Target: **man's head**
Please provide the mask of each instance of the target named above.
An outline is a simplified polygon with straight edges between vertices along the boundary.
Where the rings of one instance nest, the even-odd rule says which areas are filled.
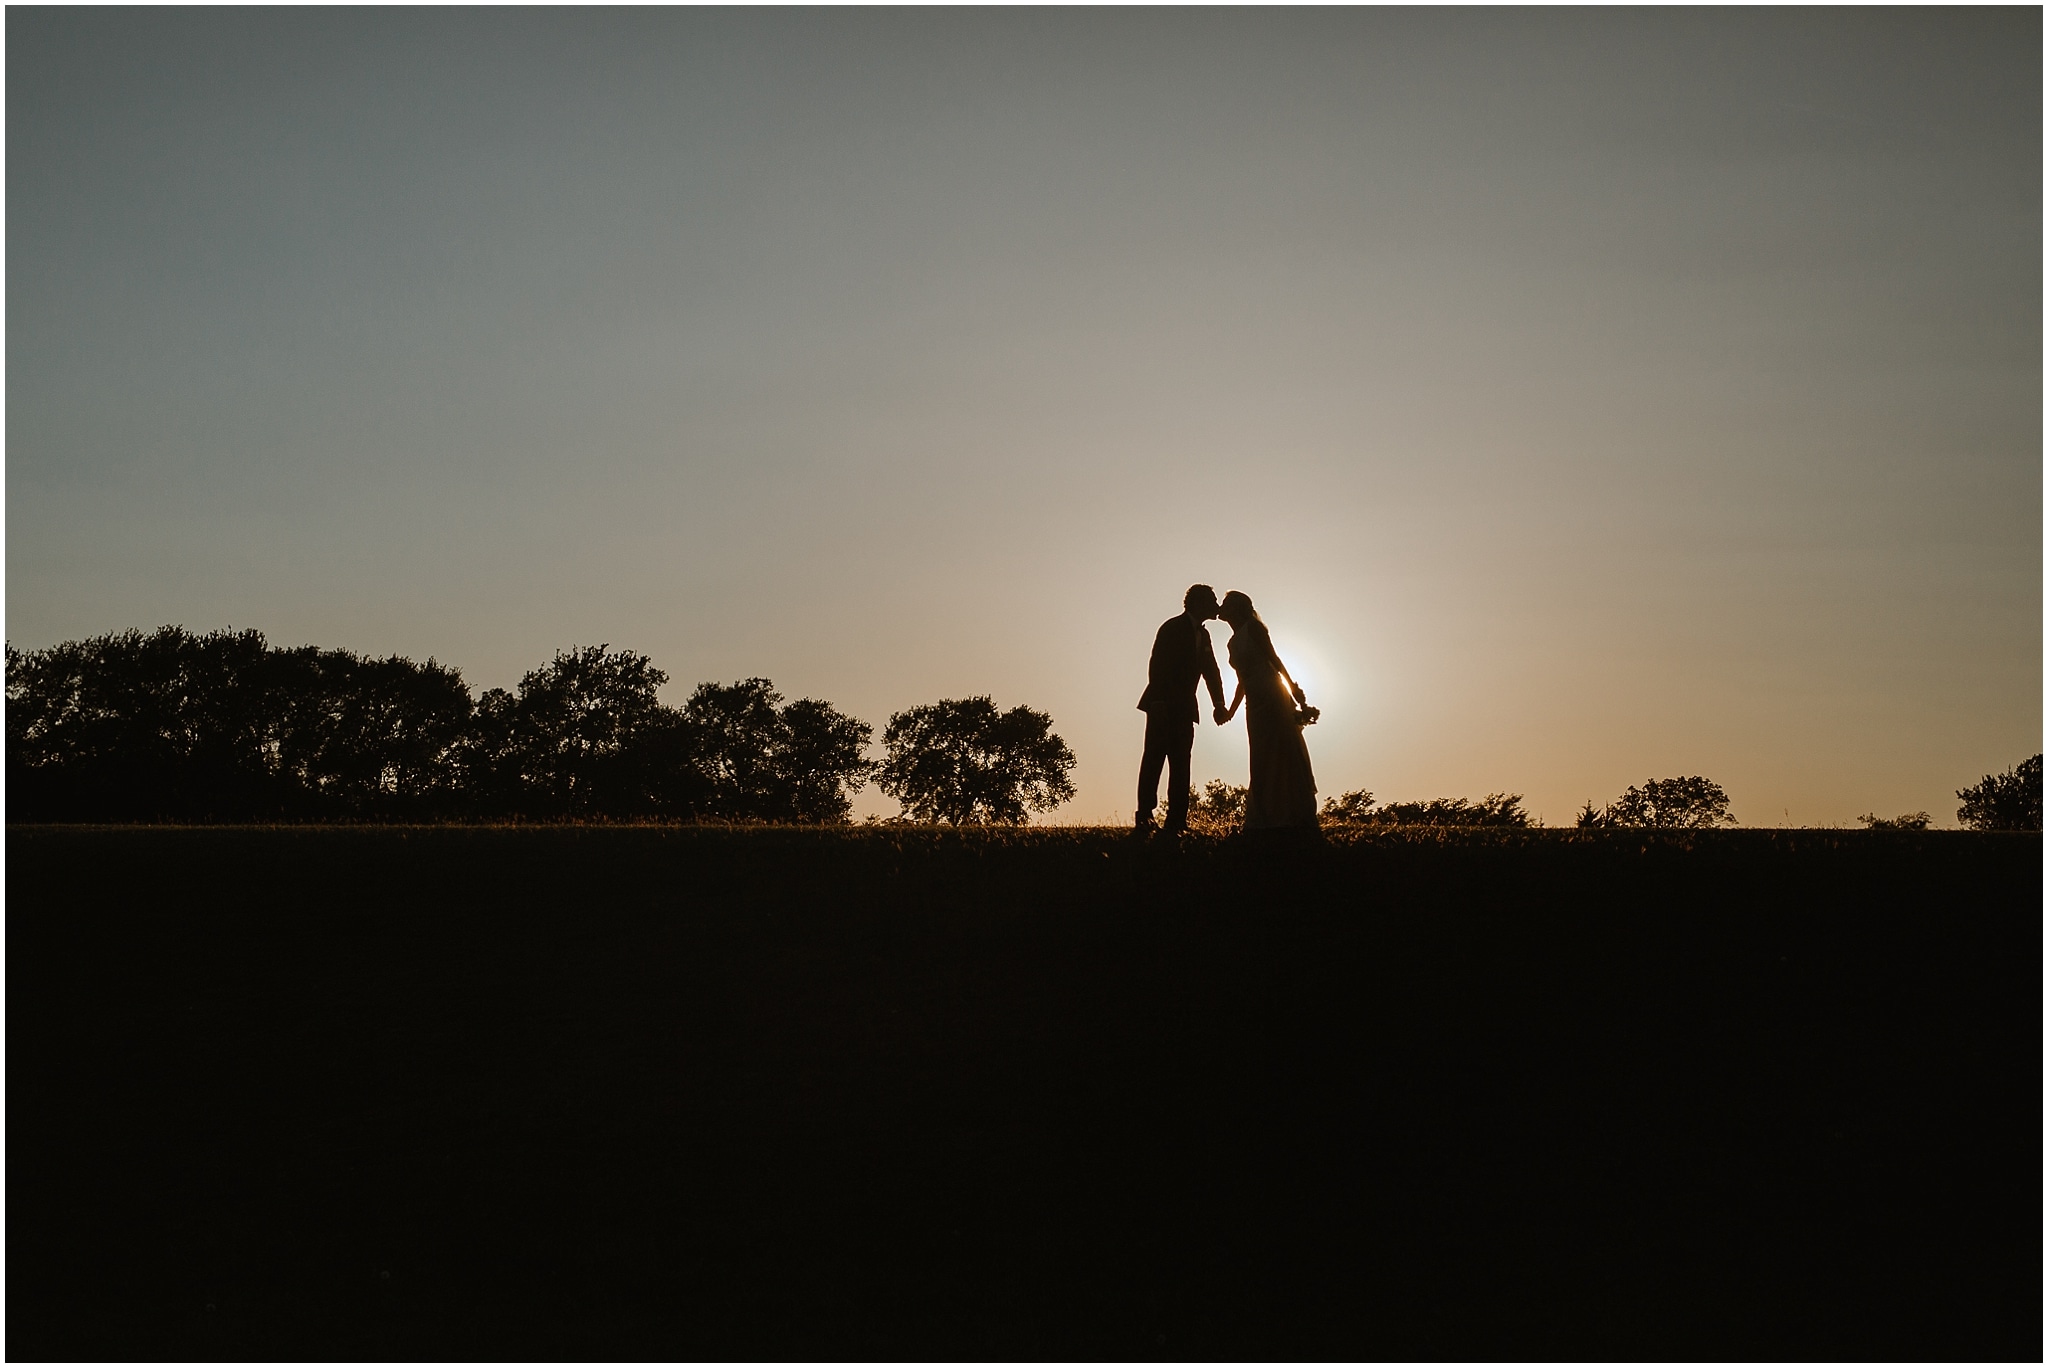
[[[1195,584],[1188,589],[1184,597],[1184,608],[1189,615],[1202,622],[1219,616],[1219,605],[1213,588],[1205,584]]]

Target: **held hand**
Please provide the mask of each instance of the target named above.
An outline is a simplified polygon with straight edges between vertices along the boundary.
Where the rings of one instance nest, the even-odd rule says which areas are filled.
[[[1231,719],[1232,714],[1220,705],[1213,708],[1214,723],[1218,726],[1226,725]]]
[[[1297,706],[1306,707],[1306,702],[1305,693],[1300,685],[1297,683],[1292,685],[1292,694]]]

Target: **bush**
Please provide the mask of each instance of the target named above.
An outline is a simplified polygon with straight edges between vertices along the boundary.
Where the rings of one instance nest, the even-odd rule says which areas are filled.
[[[1737,823],[1730,812],[1728,795],[1717,783],[1699,776],[1647,780],[1642,786],[1632,786],[1604,809],[1595,809],[1590,799],[1577,815],[1576,825],[1582,828],[1614,827],[1709,828]]]
[[[1325,801],[1321,815],[1325,824],[1412,825],[1459,827],[1525,828],[1535,825],[1530,815],[1521,807],[1522,795],[1492,793],[1477,802],[1462,798],[1399,802],[1376,806],[1373,793],[1359,789]]]
[[[1232,785],[1220,780],[1209,780],[1200,792],[1191,795],[1188,822],[1191,830],[1211,835],[1226,835],[1242,827],[1248,796],[1248,787],[1241,785]]]
[[[1022,705],[1000,713],[987,695],[960,700],[945,700],[892,715],[883,736],[887,753],[878,770],[878,787],[901,803],[905,818],[955,824],[1021,824],[1029,811],[1050,811],[1075,795],[1069,776],[1076,760],[1065,742],[1050,731],[1051,718]]]
[[[1356,790],[1325,800],[1321,812],[1321,820],[1326,823],[1364,823],[1375,819],[1374,807],[1375,797],[1371,791]]]
[[[1924,831],[1930,827],[1931,815],[1923,810],[1890,818],[1883,818],[1870,813],[1860,815],[1858,819],[1868,829],[1883,830]]]
[[[1967,828],[1988,831],[2040,831],[2042,827],[2042,755],[2038,754],[2004,773],[1985,775],[1979,783],[1956,793],[1963,802],[1957,813],[1958,820]]]
[[[1520,807],[1522,795],[1493,793],[1476,802],[1460,798],[1389,804],[1381,808],[1372,820],[1391,825],[1526,828],[1534,825],[1532,818]]]

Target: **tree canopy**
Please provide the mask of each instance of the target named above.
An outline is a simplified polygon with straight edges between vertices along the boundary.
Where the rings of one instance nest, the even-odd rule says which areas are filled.
[[[1647,780],[1644,784],[1630,787],[1603,809],[1596,809],[1590,799],[1577,815],[1577,826],[1584,828],[1611,827],[1638,828],[1683,828],[1702,829],[1738,824],[1730,811],[1730,799],[1720,785],[1699,775],[1673,778]]]
[[[1955,793],[1963,801],[1956,814],[1962,825],[1975,830],[2038,831],[2042,829],[2042,754],[2037,754],[2007,771],[1986,775],[1976,784]]]
[[[913,820],[966,824],[1021,824],[1032,811],[1049,811],[1075,796],[1070,775],[1076,761],[1066,742],[1052,732],[1050,716],[1021,705],[1002,713],[987,695],[958,700],[943,700],[892,715],[883,736],[887,753],[878,770],[878,787],[902,804],[905,816]]]
[[[10,819],[20,821],[233,821],[318,819],[641,818],[841,822],[875,766],[863,757],[873,730],[818,699],[785,701],[766,678],[700,686],[679,710],[659,702],[667,676],[644,655],[603,645],[566,650],[524,676],[515,690],[491,689],[474,699],[458,671],[442,665],[309,647],[271,648],[259,631],[193,633],[169,626],[147,634],[133,631],[6,655]]]
[[[877,766],[863,757],[872,737],[872,728],[819,700],[801,699],[786,704],[767,678],[753,678],[728,685],[700,684],[682,709],[684,742],[694,756],[695,768],[709,786],[702,804],[721,815],[767,821],[800,822],[843,822],[850,810],[850,795],[866,784]]]

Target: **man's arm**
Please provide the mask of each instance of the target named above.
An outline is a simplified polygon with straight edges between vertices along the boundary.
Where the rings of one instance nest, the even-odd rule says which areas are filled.
[[[1213,650],[1213,645],[1206,627],[1198,622],[1196,629],[1199,638],[1202,675],[1208,686],[1214,708],[1220,712],[1225,706],[1219,668]]]

